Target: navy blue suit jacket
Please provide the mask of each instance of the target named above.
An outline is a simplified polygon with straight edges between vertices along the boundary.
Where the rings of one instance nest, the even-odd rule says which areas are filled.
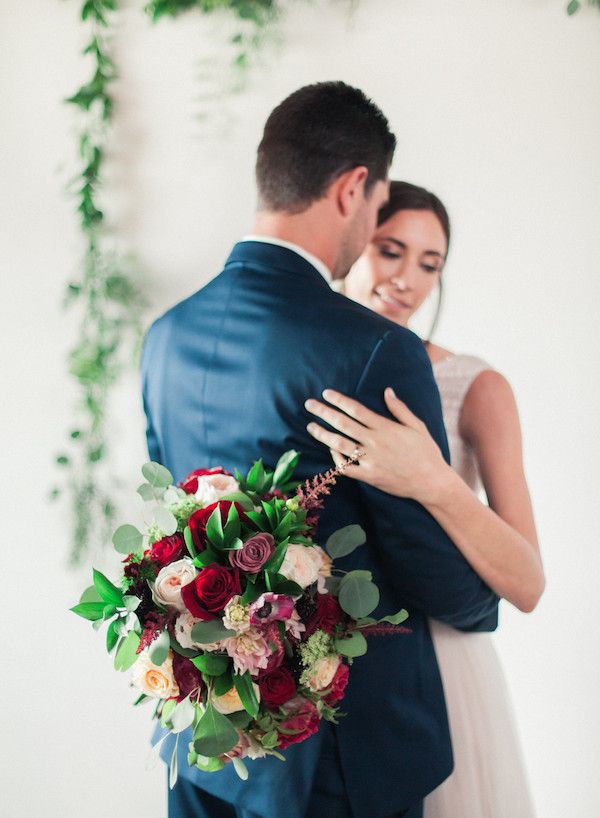
[[[420,338],[333,291],[312,264],[291,249],[252,240],[236,244],[221,274],[199,291],[174,307],[152,325],[145,340],[142,368],[148,447],[151,458],[166,465],[178,480],[194,468],[220,465],[245,471],[258,456],[273,466],[284,451],[294,448],[302,452],[298,477],[307,478],[332,466],[328,449],[311,438],[305,428],[310,418],[302,404],[329,386],[360,400],[374,410],[387,415],[382,393],[388,384],[425,423],[448,459],[449,455],[439,396],[428,357]],[[342,709],[348,714],[335,729],[345,782],[356,818],[388,816],[413,804],[443,781],[452,770],[452,754],[443,691],[426,617],[433,617],[465,630],[494,630],[497,622],[497,598],[468,565],[450,539],[424,508],[414,501],[393,497],[366,485],[341,478],[322,513],[318,539],[322,544],[335,529],[356,522],[367,531],[368,544],[338,562],[342,569],[370,568],[381,591],[380,615],[407,607],[412,634],[371,638],[368,654],[354,662]],[[287,750],[287,763],[271,758],[250,763],[250,780],[241,783],[231,766],[215,774],[188,768],[186,757],[189,734],[180,736],[179,771],[204,790],[267,818],[303,818],[323,739],[321,733]],[[163,758],[170,758],[172,738],[164,742]]]

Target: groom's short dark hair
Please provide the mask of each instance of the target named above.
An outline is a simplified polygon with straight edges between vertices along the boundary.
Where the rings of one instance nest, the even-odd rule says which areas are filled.
[[[342,174],[358,166],[366,166],[368,170],[365,193],[369,192],[377,180],[386,180],[396,144],[396,140],[382,111],[360,90],[341,82],[323,82],[299,88],[274,109],[267,120],[257,156],[256,171],[260,208],[274,211],[301,212],[324,195],[331,183]]]

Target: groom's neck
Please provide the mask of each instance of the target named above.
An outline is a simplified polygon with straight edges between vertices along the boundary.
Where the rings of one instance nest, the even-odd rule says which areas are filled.
[[[293,214],[269,211],[262,211],[257,214],[252,230],[253,235],[267,236],[296,244],[321,260],[330,271],[335,269],[339,253],[338,248],[339,239],[336,234],[335,225],[330,224],[331,220],[317,203],[307,210],[299,214]]]

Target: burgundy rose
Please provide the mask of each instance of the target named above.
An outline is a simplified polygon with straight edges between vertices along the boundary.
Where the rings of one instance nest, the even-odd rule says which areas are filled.
[[[230,569],[218,564],[210,564],[201,570],[197,577],[190,583],[182,587],[181,595],[186,606],[190,613],[197,618],[205,620],[215,619],[217,613],[221,611],[233,595],[241,594],[241,586],[239,573],[237,569]]]
[[[197,695],[197,693],[202,691],[203,684],[200,672],[188,658],[175,652],[173,654],[173,674],[180,690],[179,701],[190,694]]]
[[[265,704],[268,708],[276,708],[286,703],[296,695],[296,685],[291,673],[285,668],[281,667],[269,673],[262,675],[258,682],[261,696],[261,702]]]
[[[151,559],[156,561],[162,567],[170,563],[183,557],[185,549],[185,543],[183,535],[179,532],[155,542],[151,547],[149,555]]]
[[[289,714],[288,718],[281,723],[281,727],[287,730],[299,731],[291,735],[279,733],[279,740],[278,749],[282,750],[286,749],[289,745],[300,742],[308,738],[318,730],[320,718],[316,706],[310,701],[300,696],[298,696],[282,706]]]
[[[331,683],[330,687],[331,689],[329,694],[324,699],[325,703],[331,706],[334,705],[343,698],[345,690],[349,677],[349,666],[341,662]]]
[[[316,630],[321,629],[328,633],[333,633],[335,626],[345,619],[345,615],[340,606],[336,597],[328,593],[322,594],[318,593],[315,598],[316,610],[309,617],[306,623],[305,637],[312,635]]]
[[[195,494],[198,488],[198,478],[204,476],[221,474],[229,476],[232,474],[221,467],[216,467],[212,469],[198,469],[194,470],[177,485],[189,494]]]
[[[232,503],[231,501],[223,500],[214,503],[193,513],[189,519],[188,523],[194,544],[199,552],[205,549],[207,540],[206,533],[206,526],[211,515],[216,508],[219,507],[223,527],[225,526]],[[241,521],[246,522],[248,521],[243,508],[240,504],[236,502],[235,506]]]
[[[273,536],[268,533],[258,533],[246,541],[240,549],[229,551],[229,561],[231,565],[249,573],[257,573],[272,555],[275,549],[275,541]]]

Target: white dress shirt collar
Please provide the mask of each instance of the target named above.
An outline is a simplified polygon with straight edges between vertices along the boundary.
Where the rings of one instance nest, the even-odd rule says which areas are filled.
[[[294,243],[270,236],[256,235],[247,235],[241,241],[252,241],[272,244],[289,249],[301,256],[321,273],[321,274],[330,284],[332,280],[332,276],[331,272],[325,263],[320,259],[302,247]]]

